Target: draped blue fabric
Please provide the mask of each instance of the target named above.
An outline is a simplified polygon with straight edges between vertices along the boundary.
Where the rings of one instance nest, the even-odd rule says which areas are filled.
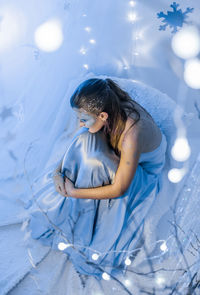
[[[82,274],[95,276],[100,281],[103,272],[113,275],[120,273],[124,267],[124,262],[127,257],[134,258],[134,250],[141,241],[143,229],[144,221],[161,187],[161,178],[162,172],[165,162],[165,154],[167,146],[166,138],[162,131],[162,140],[160,146],[151,152],[141,154],[136,172],[132,181],[126,192],[121,196],[117,198],[100,200],[68,198],[64,197],[55,191],[55,188],[50,173],[46,179],[43,188],[39,190],[35,196],[37,203],[30,208],[30,214],[29,227],[32,239],[38,239],[43,245],[52,247],[52,249],[59,251],[58,244],[62,242],[72,245],[63,250],[69,257],[77,271]],[[114,178],[119,162],[119,158],[110,147],[102,130],[96,133],[90,133],[87,128],[82,127],[74,136],[62,160],[62,172],[75,183],[75,187],[84,188],[96,187],[111,184]],[[91,256],[96,252],[100,257],[95,261]]]

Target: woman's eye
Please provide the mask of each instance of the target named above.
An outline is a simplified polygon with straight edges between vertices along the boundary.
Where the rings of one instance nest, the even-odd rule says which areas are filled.
[[[80,122],[86,122],[86,120],[82,119],[81,118]]]

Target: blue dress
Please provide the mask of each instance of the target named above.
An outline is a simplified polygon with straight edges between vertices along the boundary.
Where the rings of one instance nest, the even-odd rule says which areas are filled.
[[[31,238],[37,239],[45,246],[50,246],[53,250],[62,251],[68,255],[77,272],[81,274],[95,276],[98,280],[102,280],[102,274],[106,273],[112,276],[121,274],[125,266],[125,261],[128,256],[130,259],[134,258],[134,250],[141,241],[143,229],[144,221],[161,187],[161,176],[165,161],[165,153],[167,145],[166,138],[162,131],[162,140],[160,146],[151,152],[141,154],[136,172],[132,181],[126,192],[118,198],[101,200],[66,198],[56,192],[52,178],[52,171],[38,182],[33,204],[29,209],[29,216],[28,229],[31,234]],[[89,188],[112,184],[119,162],[119,158],[108,145],[104,134],[101,130],[94,134],[89,132],[87,128],[82,127],[75,135],[63,158],[62,165],[62,172],[75,183],[75,187],[84,188]]]

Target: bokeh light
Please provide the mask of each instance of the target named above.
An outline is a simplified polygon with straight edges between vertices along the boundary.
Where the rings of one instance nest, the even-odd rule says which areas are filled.
[[[63,250],[71,246],[71,244],[68,244],[61,242],[58,244],[58,249],[62,251]]]
[[[44,23],[37,28],[34,35],[35,42],[39,49],[40,49],[47,52],[56,51],[61,45],[63,41],[63,37],[62,28],[60,22],[57,20],[51,20]]]
[[[102,274],[102,278],[105,280],[110,280],[110,275],[105,272]]]
[[[189,157],[191,153],[191,150],[187,140],[185,137],[178,137],[175,141],[175,142],[172,148],[171,153],[172,157],[177,161],[186,161]]]
[[[185,65],[184,74],[184,79],[187,85],[192,88],[195,89],[200,89],[200,60],[196,58],[195,59],[191,59],[187,61],[186,61]]]
[[[171,45],[173,50],[176,55],[184,59],[192,58],[198,55],[198,54],[200,50],[200,38],[199,33],[197,28],[193,26],[187,26],[180,31],[176,33],[172,39],[172,41]]]
[[[169,170],[168,174],[168,178],[172,183],[176,183],[180,182],[185,174],[185,170],[183,169],[174,168],[170,170]]]

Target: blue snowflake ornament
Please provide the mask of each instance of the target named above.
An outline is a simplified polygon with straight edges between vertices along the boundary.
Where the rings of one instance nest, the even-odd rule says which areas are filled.
[[[157,13],[157,17],[160,18],[165,18],[161,21],[165,24],[164,25],[160,25],[159,30],[165,30],[168,25],[171,28],[173,28],[172,33],[176,33],[178,31],[177,27],[182,27],[184,23],[188,23],[186,20],[188,16],[189,15],[187,14],[192,12],[194,8],[190,8],[188,7],[184,13],[181,9],[177,9],[179,6],[180,5],[175,2],[174,2],[169,6],[172,7],[173,11],[167,11],[167,14],[163,13],[164,12]]]

